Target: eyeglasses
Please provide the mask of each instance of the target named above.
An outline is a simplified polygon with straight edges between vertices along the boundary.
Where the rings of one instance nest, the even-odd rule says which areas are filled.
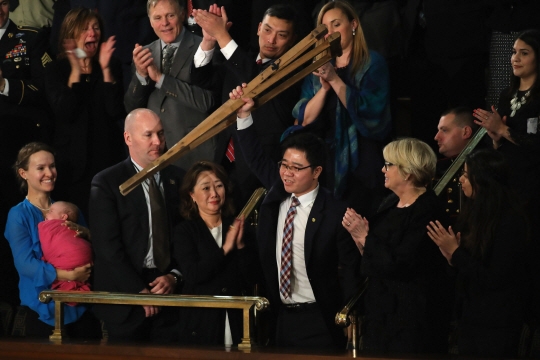
[[[296,166],[289,166],[281,161],[279,161],[278,164],[279,167],[280,165],[280,169],[284,171],[286,170],[294,173],[298,173],[301,169],[302,170],[312,167],[313,166],[309,165],[305,167],[300,168]]]
[[[388,169],[390,166],[394,166],[395,164],[389,162],[385,162],[384,165],[386,171],[388,171]]]

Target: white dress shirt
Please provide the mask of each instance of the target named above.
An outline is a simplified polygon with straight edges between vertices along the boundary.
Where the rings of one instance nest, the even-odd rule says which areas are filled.
[[[229,321],[228,312],[226,311],[225,327],[224,344],[224,345],[229,346],[233,345],[232,335]],[[224,224],[220,224],[219,226],[212,229],[209,229],[217,244],[221,249],[222,247],[222,225]]]
[[[149,179],[146,179],[141,185],[143,188],[144,193],[147,207],[148,215],[149,232],[148,243],[148,251],[144,259],[143,268],[156,268],[153,256],[153,243],[152,220],[152,214],[150,205],[149,188]],[[153,176],[160,189],[162,195],[166,203],[163,185],[159,171]],[[144,169],[139,165],[132,159],[131,159],[134,166],[137,172],[139,172]],[[174,269],[171,271],[180,276],[182,275],[178,270]]]
[[[291,283],[291,296],[286,299],[280,294],[282,303],[307,303],[316,301],[312,288],[307,275],[305,253],[305,233],[310,213],[319,190],[319,184],[315,189],[310,192],[298,197],[297,197],[301,204],[295,208],[297,212],[293,222],[294,230],[292,244],[292,258]],[[292,194],[280,204],[277,226],[276,237],[276,258],[278,269],[277,274],[279,282],[281,264],[281,257],[283,236],[283,232],[288,211],[291,205],[294,194]]]

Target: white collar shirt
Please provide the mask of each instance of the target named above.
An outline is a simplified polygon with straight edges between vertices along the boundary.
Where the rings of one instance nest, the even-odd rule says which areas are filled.
[[[319,184],[315,189],[310,192],[298,197],[300,204],[296,209],[297,211],[293,222],[294,230],[292,244],[292,259],[291,282],[291,296],[286,300],[280,292],[280,295],[282,303],[308,303],[316,301],[314,295],[308,276],[306,267],[305,248],[305,233],[310,213],[319,190]],[[287,213],[291,205],[294,194],[292,194],[280,204],[279,211],[276,235],[276,253],[278,284],[279,282],[279,276],[281,265],[281,256],[283,236],[283,232]]]

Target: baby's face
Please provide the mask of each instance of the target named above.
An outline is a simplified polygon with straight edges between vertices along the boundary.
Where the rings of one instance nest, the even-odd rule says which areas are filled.
[[[55,203],[53,204],[52,204],[49,211],[45,217],[45,220],[62,219],[68,218],[66,213],[62,207],[56,203]],[[66,215],[66,217],[63,216]]]

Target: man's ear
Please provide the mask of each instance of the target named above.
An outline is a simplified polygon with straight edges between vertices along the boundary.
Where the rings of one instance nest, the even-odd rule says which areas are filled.
[[[124,138],[125,142],[129,147],[131,144],[131,136],[129,132],[127,131],[124,132]]]
[[[61,219],[65,221],[66,220],[68,219],[68,215],[67,214],[63,214],[61,217]]]
[[[261,32],[261,30],[262,22],[260,22],[258,26],[257,35],[260,36]]]
[[[462,138],[464,139],[468,139],[472,137],[472,128],[469,126],[464,126],[462,130]]]
[[[315,179],[313,180],[318,179],[318,178],[322,172],[322,166],[320,166],[316,167],[313,171],[313,179]]]

